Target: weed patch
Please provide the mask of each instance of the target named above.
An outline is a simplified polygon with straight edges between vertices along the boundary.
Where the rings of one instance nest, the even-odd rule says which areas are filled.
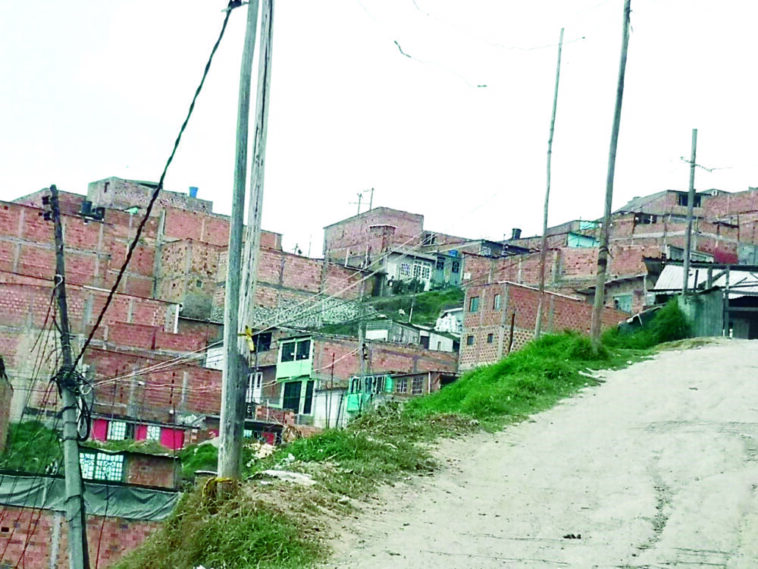
[[[6,448],[0,457],[0,468],[29,473],[43,473],[51,471],[62,471],[61,465],[63,456],[58,433],[37,421],[28,421],[10,425]]]
[[[215,486],[203,486],[185,495],[169,520],[138,549],[115,565],[115,569],[189,569],[202,565],[210,569],[234,568],[239,569],[279,569],[304,567],[318,558],[323,548],[287,515],[261,500],[237,488],[232,495],[222,502],[216,498]]]

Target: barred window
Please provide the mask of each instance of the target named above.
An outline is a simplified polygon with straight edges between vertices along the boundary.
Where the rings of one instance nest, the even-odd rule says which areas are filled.
[[[82,477],[86,479],[92,479],[94,476],[96,457],[96,453],[81,453],[79,458],[80,462]]]
[[[423,388],[424,376],[420,377],[414,377],[412,385],[412,395],[418,395],[423,393]]]
[[[109,455],[101,453],[97,453],[94,475],[94,479],[112,481],[122,481],[123,477],[123,467],[124,455]]]
[[[398,380],[397,378],[396,389],[396,393],[407,393],[408,389],[408,379],[406,378],[399,378]]]
[[[107,440],[125,440],[126,438],[127,424],[122,421],[110,421],[108,425]]]
[[[156,425],[148,425],[146,432],[146,440],[156,441],[160,441],[160,427]]]
[[[92,480],[123,481],[123,475],[124,455],[112,455],[104,453],[94,453],[86,452],[80,454],[80,465],[83,478]]]

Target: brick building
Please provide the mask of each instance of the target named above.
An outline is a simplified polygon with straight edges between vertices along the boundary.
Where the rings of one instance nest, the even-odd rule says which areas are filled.
[[[297,416],[297,422],[320,427],[345,423],[345,395],[351,378],[361,374],[361,358],[365,358],[365,371],[367,375],[413,374],[434,379],[425,383],[421,394],[428,392],[427,387],[439,388],[441,375],[449,378],[455,375],[457,364],[457,354],[424,349],[418,346],[401,345],[378,341],[367,341],[365,353],[361,354],[359,342],[354,338],[316,334],[308,334],[280,340],[274,380],[263,384],[263,401],[268,407],[293,411]]]
[[[463,328],[459,358],[459,370],[463,371],[499,361],[510,352],[517,350],[533,338],[539,302],[539,291],[534,288],[506,281],[494,281],[467,287],[464,309]],[[591,320],[592,306],[581,298],[546,291],[542,317],[542,330],[547,333],[571,330],[588,333]],[[607,307],[602,314],[602,323],[605,328],[615,325],[626,318],[627,314]]]
[[[651,302],[655,275],[648,274],[644,258],[676,260],[683,259],[686,238],[688,192],[667,190],[651,195],[635,198],[614,212],[609,237],[610,262],[606,287],[606,303],[628,313],[637,312]],[[755,263],[758,258],[758,231],[755,224],[758,219],[758,190],[752,188],[744,192],[730,193],[712,189],[696,193],[693,205],[693,222],[691,260],[731,264],[738,263]],[[549,228],[547,242],[549,250],[546,271],[546,287],[558,293],[593,295],[600,225],[597,221],[574,220]],[[518,237],[505,242],[534,252],[514,258],[496,259],[475,258],[467,254],[464,263],[464,284],[481,282],[483,274],[535,287],[539,281],[539,260],[540,236]]]
[[[68,568],[68,525],[65,518],[65,500],[64,481],[61,477],[43,476],[21,476],[4,473],[0,482],[0,567],[24,567],[28,569]],[[84,493],[87,506],[87,529],[90,563],[93,568],[110,566],[126,553],[137,547],[149,537],[171,513],[179,497],[178,492],[116,483],[103,483],[87,481],[84,485]]]

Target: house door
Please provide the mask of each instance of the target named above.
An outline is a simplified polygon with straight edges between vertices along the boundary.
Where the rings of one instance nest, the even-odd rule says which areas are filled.
[[[282,407],[284,409],[288,409],[294,411],[295,413],[299,413],[300,401],[300,397],[302,382],[300,381],[293,381],[284,383],[284,389]]]

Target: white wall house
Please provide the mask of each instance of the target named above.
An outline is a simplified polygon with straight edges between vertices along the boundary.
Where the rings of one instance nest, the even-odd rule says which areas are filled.
[[[407,282],[416,279],[424,284],[424,290],[429,290],[431,286],[431,281],[436,260],[435,256],[417,253],[404,252],[400,250],[395,250],[387,255],[385,267],[388,281],[394,281],[398,280]]]
[[[460,307],[442,311],[435,324],[435,330],[439,332],[445,332],[460,336],[462,331],[463,309],[464,308]]]

